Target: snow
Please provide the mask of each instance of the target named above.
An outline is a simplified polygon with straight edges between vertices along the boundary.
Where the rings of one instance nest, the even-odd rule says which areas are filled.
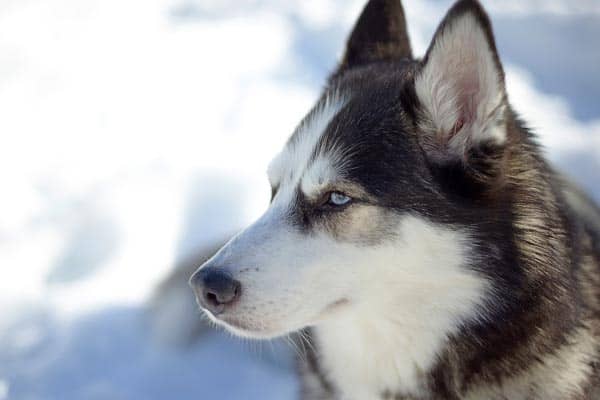
[[[160,399],[164,398],[275,399],[294,398],[297,388],[287,345],[279,343],[257,345],[212,332],[187,349],[175,347],[156,338],[146,304],[155,287],[177,263],[203,245],[225,237],[258,216],[268,202],[269,190],[264,172],[269,161],[315,99],[323,81],[342,51],[344,38],[364,2],[336,0],[129,0],[6,0],[0,3],[0,180],[4,185],[0,202],[0,399]],[[549,157],[600,200],[597,172],[600,167],[600,51],[595,41],[600,35],[600,2],[592,0],[497,0],[485,2],[491,11],[501,56],[505,60],[509,93],[513,105],[539,134]],[[415,53],[422,54],[449,1],[404,1]],[[164,319],[177,325],[178,318]]]
[[[18,399],[170,399],[200,399],[205,398],[228,399],[254,398],[259,399],[272,399],[293,398],[297,389],[289,359],[277,355],[277,347],[258,348],[215,333],[204,338],[198,345],[185,349],[175,349],[154,341],[147,331],[147,322],[138,307],[113,307],[90,313],[76,321],[60,325],[51,319],[37,315],[27,321],[21,321],[10,329],[11,334],[2,338],[3,347],[1,351],[3,382],[9,382],[8,392]]]

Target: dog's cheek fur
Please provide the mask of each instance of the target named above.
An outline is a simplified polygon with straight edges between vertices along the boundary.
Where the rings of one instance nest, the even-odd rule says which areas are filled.
[[[382,243],[386,241],[391,241],[395,239],[396,222],[398,217],[394,212],[374,205],[360,204],[354,204],[342,211],[324,214],[318,217],[313,229],[320,231],[340,242],[351,243],[358,246],[374,246]]]

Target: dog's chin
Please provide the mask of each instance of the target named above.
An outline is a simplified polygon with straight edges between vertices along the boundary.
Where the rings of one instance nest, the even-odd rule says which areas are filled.
[[[224,327],[228,331],[237,336],[245,338],[261,340],[267,340],[276,338],[290,333],[291,332],[266,329],[262,328],[262,329],[249,328],[231,323],[221,321],[219,324]]]
[[[271,339],[283,336],[310,326],[315,325],[322,321],[332,317],[345,308],[349,304],[348,300],[344,298],[331,303],[320,311],[316,313],[315,317],[303,323],[278,320],[276,324],[271,324],[264,320],[257,322],[247,319],[242,319],[233,314],[225,312],[216,316],[209,311],[204,309],[205,314],[216,324],[223,327],[228,331],[233,334],[240,337],[255,339]]]
[[[277,329],[261,322],[259,326],[251,321],[239,319],[235,315],[231,315],[226,313],[216,316],[209,311],[204,310],[209,319],[216,324],[224,328],[231,333],[239,337],[255,339],[271,339],[288,334],[295,330]]]

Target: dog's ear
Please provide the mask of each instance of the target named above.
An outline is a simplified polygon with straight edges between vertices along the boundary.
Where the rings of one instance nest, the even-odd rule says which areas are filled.
[[[406,27],[404,12],[400,0],[370,0],[363,10],[347,42],[345,52],[336,73],[349,68],[374,62],[413,57]]]
[[[505,124],[506,100],[503,71],[498,56],[489,19],[485,12],[476,0],[460,0],[452,7],[438,28],[415,79],[415,92],[420,104],[420,135],[425,149],[433,158],[439,161],[468,160],[471,154],[478,149],[501,148],[507,140],[507,132]]]

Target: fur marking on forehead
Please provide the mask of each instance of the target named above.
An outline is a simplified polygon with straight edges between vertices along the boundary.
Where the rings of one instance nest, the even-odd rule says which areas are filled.
[[[318,156],[306,170],[301,179],[300,186],[303,193],[309,197],[309,198],[319,194],[325,187],[340,178],[340,173],[339,168],[335,162],[333,157]]]
[[[337,91],[332,91],[322,98],[301,123],[292,136],[282,151],[271,163],[268,169],[268,173],[270,181],[273,186],[278,186],[285,182],[285,183],[295,187],[307,169],[311,165],[319,159],[314,157],[315,150],[318,145],[320,139],[326,130],[329,124],[346,103],[348,100]]]

